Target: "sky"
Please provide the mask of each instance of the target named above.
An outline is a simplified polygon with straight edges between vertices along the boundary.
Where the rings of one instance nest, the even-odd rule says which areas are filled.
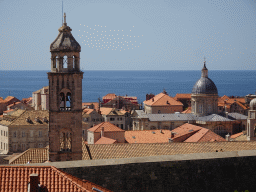
[[[66,14],[67,25],[72,28],[72,34],[81,46],[81,70],[201,70],[205,58],[208,70],[256,70],[256,52],[256,0],[180,0],[108,0],[63,0],[63,9]],[[21,1],[7,0],[0,0],[0,70],[50,70],[50,45],[58,35],[58,29],[62,24],[62,0],[25,0]]]

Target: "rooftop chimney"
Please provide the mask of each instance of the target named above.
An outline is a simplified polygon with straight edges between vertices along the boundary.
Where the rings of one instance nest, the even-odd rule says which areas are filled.
[[[229,133],[224,137],[226,137],[226,141],[230,141],[230,137]]]
[[[168,138],[170,144],[171,142],[172,144],[173,140],[172,138]]]
[[[174,136],[176,133],[175,132],[171,132],[171,138],[174,138]]]
[[[29,192],[34,192],[38,191],[39,179],[38,174],[34,173],[32,174],[30,174],[30,183]]]
[[[104,137],[104,127],[102,127],[101,130],[101,137]]]

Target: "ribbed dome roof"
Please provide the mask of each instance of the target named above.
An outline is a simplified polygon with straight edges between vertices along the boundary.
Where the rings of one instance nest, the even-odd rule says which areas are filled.
[[[64,15],[64,22],[62,26],[62,27],[59,28],[59,33],[56,39],[51,43],[50,47],[50,51],[66,51],[64,52],[71,51],[79,52],[81,51],[81,47],[79,43],[76,41],[71,32],[73,30],[68,26],[67,26],[65,13]]]
[[[206,67],[206,62],[204,62],[204,65],[202,69],[202,73],[201,78],[197,81],[193,87],[192,92],[192,94],[218,94],[218,91],[216,86],[213,81],[209,78],[208,77],[208,69]]]
[[[256,98],[255,98],[251,100],[250,103],[250,109],[253,110],[256,108]]]
[[[193,87],[192,92],[192,94],[218,94],[218,91],[216,86],[212,80],[206,77],[201,77],[195,84]]]

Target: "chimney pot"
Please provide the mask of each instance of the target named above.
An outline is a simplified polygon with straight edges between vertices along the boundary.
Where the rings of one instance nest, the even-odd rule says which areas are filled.
[[[226,141],[230,141],[230,137],[229,132],[226,136]]]
[[[101,130],[101,137],[104,137],[104,127],[102,127]]]

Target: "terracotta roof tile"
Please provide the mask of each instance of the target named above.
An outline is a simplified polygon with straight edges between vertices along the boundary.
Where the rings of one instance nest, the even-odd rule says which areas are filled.
[[[178,99],[191,99],[191,93],[177,93],[175,97],[173,98]]]
[[[171,137],[171,131],[169,130],[143,130],[139,131],[125,131],[125,138],[128,143],[165,143],[169,142],[169,138]]]
[[[161,143],[145,143],[123,144],[119,143],[112,145],[87,145],[91,155],[92,159],[111,159],[122,158],[143,157],[148,156],[169,155],[184,154],[201,153],[205,153],[216,152],[216,150],[220,151],[222,148],[222,151],[233,151],[252,150],[256,150],[256,142],[252,141],[250,142],[244,141],[228,142],[224,141],[222,142],[183,142]],[[83,155],[84,159],[91,159],[87,155]]]
[[[94,111],[94,109],[90,109],[87,108],[83,109],[83,113],[88,114],[89,114]]]
[[[103,115],[107,115],[115,108],[110,108],[102,107],[100,109],[101,114]]]
[[[88,131],[95,132],[101,132],[101,128],[104,128],[104,132],[118,132],[116,131],[120,132],[124,132],[125,131],[120,128],[116,126],[109,122],[103,122],[99,124],[94,126],[95,127],[93,127],[89,129],[88,130]]]
[[[97,144],[110,144],[117,143],[117,141],[113,139],[105,137],[101,137],[97,142],[94,143]]]
[[[180,113],[191,113],[192,111],[191,107],[188,107],[187,109]]]
[[[45,110],[25,110],[25,112],[23,113],[17,118],[12,122],[12,125],[29,125],[33,126],[38,125],[48,125],[48,121],[46,123],[44,120],[45,116],[47,120],[49,120],[49,111]],[[39,120],[37,121],[36,119],[38,116]],[[31,120],[27,121],[28,117]]]
[[[103,95],[103,99],[110,99],[111,100],[117,97],[114,93],[110,93],[108,94],[104,96]]]
[[[9,164],[25,164],[30,160],[32,160],[32,163],[42,163],[48,160],[49,153],[49,149],[47,148],[31,148],[14,157],[9,160]]]
[[[243,132],[239,132],[241,133],[234,134],[229,137],[232,139],[234,139],[244,134]]]
[[[235,101],[237,102],[233,102],[239,105],[244,111],[245,109],[246,111],[247,107],[243,105],[243,104],[238,101]]]
[[[171,131],[176,134],[174,135],[173,139],[172,137],[173,141],[180,141],[180,142],[184,141],[192,135],[196,133],[198,131],[202,129],[202,127],[194,125],[187,123],[182,125],[181,126],[176,128]]]
[[[168,95],[164,94],[165,93],[161,93],[152,98],[148,100],[144,101],[144,104],[151,106],[165,106],[176,105],[181,106],[179,105],[183,106],[183,104],[181,102],[177,101],[173,98]]]
[[[85,192],[92,191],[93,187],[105,192],[110,190],[104,188],[86,180],[82,180],[56,168],[52,166],[31,166],[27,167],[17,166],[0,166],[1,182],[0,187],[2,191],[28,191],[28,184],[30,181],[30,174],[34,173],[38,174],[39,178],[39,182],[42,188],[44,187],[45,191],[64,191],[68,192],[75,191]]]
[[[218,141],[226,141],[225,139],[211,131],[211,130],[204,128],[203,128],[197,132],[184,141],[185,142],[201,142]]]

